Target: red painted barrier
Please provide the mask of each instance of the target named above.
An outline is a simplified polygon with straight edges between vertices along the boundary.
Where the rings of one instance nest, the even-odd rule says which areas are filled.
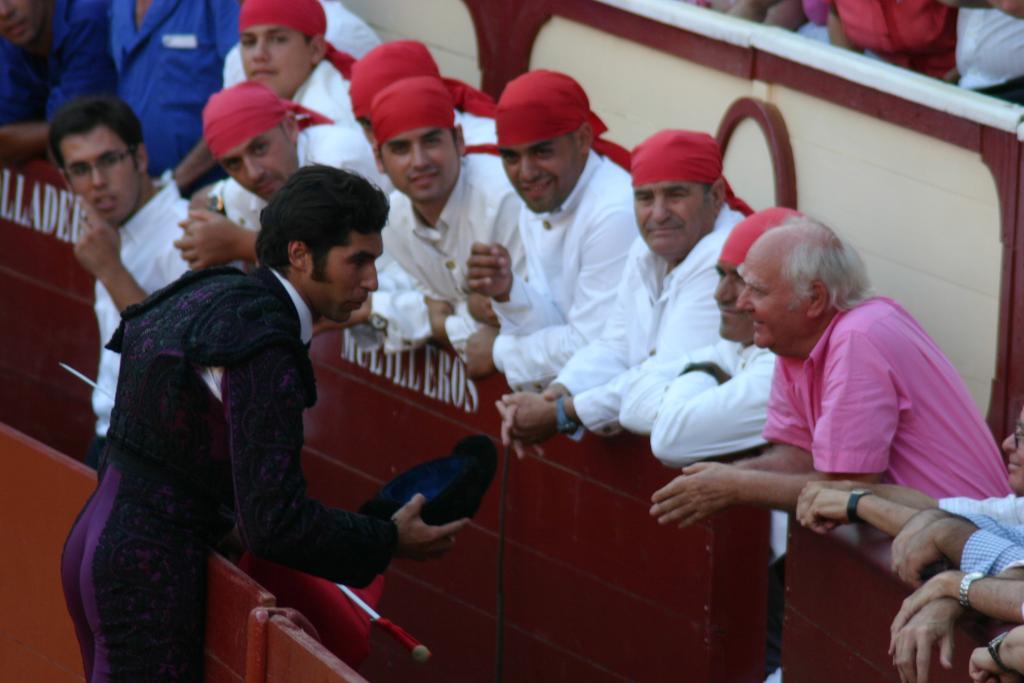
[[[64,362],[94,378],[99,356],[98,330],[93,309],[93,278],[77,263],[72,250],[78,232],[78,214],[59,173],[47,162],[36,161],[20,166],[0,165],[0,285],[3,294],[0,309],[0,330],[4,330],[0,354],[0,383],[4,388],[0,408],[0,420],[62,452],[82,460],[94,429],[95,418],[91,408],[89,387],[60,368],[57,362]]]
[[[890,637],[889,626],[910,591],[890,570],[890,538],[866,525],[845,526],[823,537],[792,523],[786,563],[786,610],[784,628],[783,661],[785,683],[862,683],[866,681],[901,681],[888,651]],[[951,683],[968,680],[968,660],[974,648],[987,640],[986,634],[975,628],[957,626],[953,669],[947,671],[938,664],[937,650],[932,651],[929,683]]]
[[[506,612],[504,670],[507,680],[588,681],[654,680],[753,681],[762,679],[765,583],[768,554],[766,512],[739,509],[685,531],[659,527],[648,514],[650,494],[673,475],[653,458],[645,440],[627,436],[608,440],[587,436],[579,445],[559,436],[546,446],[546,457],[511,462],[508,481],[505,586]],[[433,348],[391,356],[359,353],[337,333],[317,337],[312,344],[320,398],[306,418],[306,470],[311,493],[329,503],[352,509],[371,496],[382,482],[418,462],[445,454],[459,438],[475,432],[497,434],[498,419],[492,405],[506,387],[498,376],[479,383],[467,379],[462,364],[452,355]],[[369,676],[386,680],[476,681],[492,677],[495,664],[495,589],[500,470],[472,526],[460,535],[456,549],[440,563],[393,563],[380,609],[418,636],[435,653],[428,666],[420,667],[393,650],[373,652],[364,669]]]

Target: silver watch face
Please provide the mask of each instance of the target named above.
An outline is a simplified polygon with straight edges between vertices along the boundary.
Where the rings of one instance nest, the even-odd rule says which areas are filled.
[[[387,319],[377,314],[371,314],[369,321],[371,326],[375,329],[381,331],[386,331],[387,325]]]

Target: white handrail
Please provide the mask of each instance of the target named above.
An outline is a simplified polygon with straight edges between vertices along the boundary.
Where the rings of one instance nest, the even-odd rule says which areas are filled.
[[[1017,133],[1018,139],[1024,141],[1024,107],[986,96],[846,50],[823,44],[783,29],[761,25],[675,0],[596,0],[594,1],[736,46],[757,49],[841,78],[845,80],[999,130]]]

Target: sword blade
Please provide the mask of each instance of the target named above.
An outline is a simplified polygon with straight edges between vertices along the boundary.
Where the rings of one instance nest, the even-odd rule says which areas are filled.
[[[98,386],[98,384],[82,373],[62,361],[57,364],[63,369],[112,400],[115,398]]]

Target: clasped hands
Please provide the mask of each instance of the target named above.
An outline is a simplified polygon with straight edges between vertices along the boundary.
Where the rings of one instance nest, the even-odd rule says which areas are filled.
[[[501,439],[504,446],[512,448],[514,453],[521,459],[531,454],[541,458],[545,453],[539,444],[557,433],[557,413],[555,400],[560,396],[569,394],[561,385],[553,384],[541,394],[518,392],[502,396],[495,405],[502,418]]]
[[[180,250],[183,258],[192,270],[196,270],[229,263],[236,260],[253,260],[256,232],[248,231],[218,213],[202,209],[189,209],[188,218],[180,223],[184,231],[183,236],[174,242],[174,246]]]

